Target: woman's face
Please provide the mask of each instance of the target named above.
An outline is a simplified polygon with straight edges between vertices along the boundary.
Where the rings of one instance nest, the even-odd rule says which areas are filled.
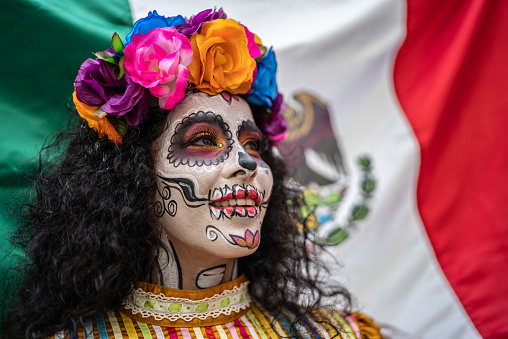
[[[168,128],[154,144],[155,167],[158,183],[158,187],[154,212],[165,229],[170,240],[190,249],[223,258],[238,258],[253,253],[259,245],[261,226],[271,192],[273,181],[271,170],[261,158],[260,153],[264,137],[254,122],[249,105],[242,99],[225,93],[212,96],[199,92],[190,94],[168,115]]]

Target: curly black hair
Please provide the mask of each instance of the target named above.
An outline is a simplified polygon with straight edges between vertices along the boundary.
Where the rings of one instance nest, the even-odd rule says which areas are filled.
[[[2,325],[3,335],[10,337],[43,338],[65,329],[75,331],[86,323],[110,310],[120,309],[123,300],[131,292],[134,282],[145,280],[156,263],[154,254],[161,245],[160,230],[152,216],[156,185],[151,146],[167,127],[167,111],[153,108],[143,124],[128,129],[121,145],[117,145],[88,127],[85,122],[58,135],[57,139],[42,150],[39,159],[39,167],[29,194],[31,198],[23,207],[22,224],[12,241],[26,253],[25,263],[17,269],[24,273],[13,297],[11,311]],[[263,240],[255,254],[239,259],[239,268],[251,282],[249,286],[251,295],[261,303],[279,312],[284,306],[297,313],[292,325],[297,323],[300,316],[323,304],[324,297],[335,297],[347,312],[351,307],[351,298],[347,290],[339,286],[331,287],[326,284],[321,273],[326,269],[316,256],[310,256],[306,248],[307,233],[306,222],[297,211],[303,203],[300,191],[287,183],[288,175],[283,160],[267,147],[262,153],[262,158],[271,168],[274,180],[273,191],[261,231]],[[260,108],[252,107],[254,112]]]

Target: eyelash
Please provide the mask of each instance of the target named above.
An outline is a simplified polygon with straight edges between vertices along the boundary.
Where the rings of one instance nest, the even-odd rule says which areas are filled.
[[[201,140],[205,137],[210,137],[213,141],[216,147],[219,143],[219,137],[217,133],[213,130],[209,129],[208,129],[203,130],[198,132],[194,135],[185,143],[185,147],[193,147],[191,146],[198,147],[211,147],[207,145],[192,145],[195,143],[200,140]]]
[[[262,139],[260,138],[255,137],[251,137],[246,139],[242,142],[242,146],[245,147],[245,145],[252,142],[253,143],[256,145],[256,149],[253,151],[259,152],[261,151],[262,141]]]

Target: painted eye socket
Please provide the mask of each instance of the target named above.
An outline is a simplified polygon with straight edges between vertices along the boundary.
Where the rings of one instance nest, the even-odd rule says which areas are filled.
[[[259,156],[259,154],[261,150],[261,140],[260,140],[256,138],[247,138],[249,139],[245,139],[242,143],[243,148],[252,156]]]
[[[186,143],[186,147],[191,148],[220,148],[224,147],[224,143],[215,133],[209,132],[201,132],[194,136]]]

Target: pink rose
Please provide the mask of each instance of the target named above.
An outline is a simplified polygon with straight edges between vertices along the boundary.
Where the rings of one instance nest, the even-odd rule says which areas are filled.
[[[174,27],[166,27],[154,29],[145,34],[135,34],[132,39],[131,43],[126,46],[124,50],[125,58],[124,65],[126,72],[130,77],[132,81],[141,85],[149,90],[151,94],[159,99],[159,106],[164,109],[173,109],[177,103],[184,99],[189,72],[186,67],[191,63],[193,54],[191,45],[188,39],[177,31]]]
[[[261,55],[260,49],[257,43],[256,42],[256,38],[254,33],[250,32],[246,26],[242,25],[240,25],[244,28],[246,35],[248,43],[248,47],[250,56],[255,59],[256,58]]]

